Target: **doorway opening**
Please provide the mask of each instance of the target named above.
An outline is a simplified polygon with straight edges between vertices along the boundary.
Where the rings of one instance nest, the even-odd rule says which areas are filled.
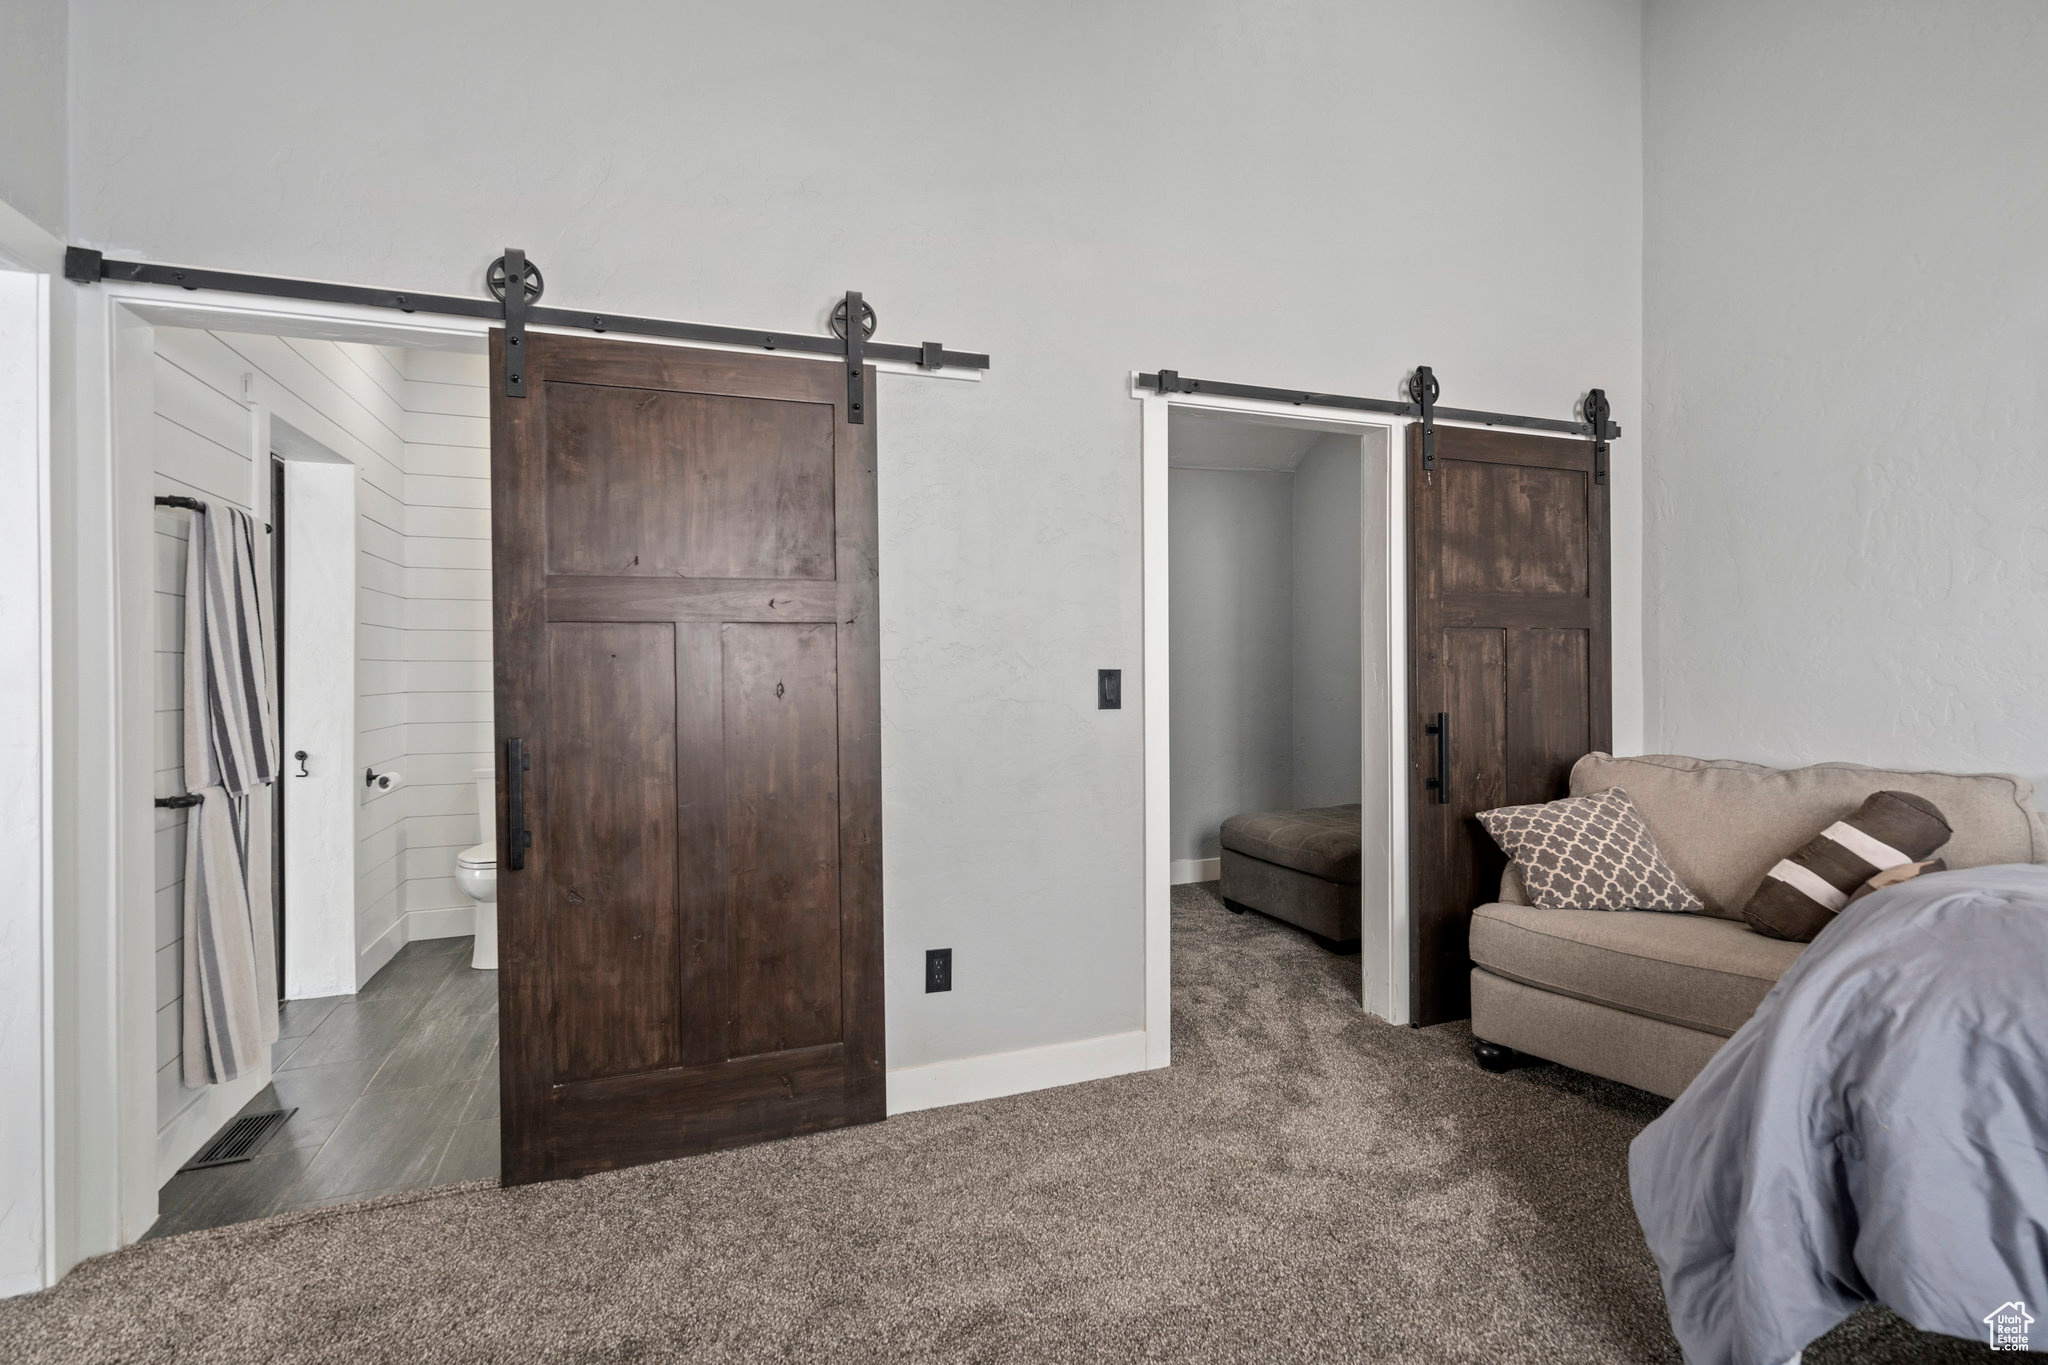
[[[1169,549],[1173,880],[1238,913],[1253,913],[1303,932],[1333,952],[1357,953],[1362,764],[1364,586],[1378,570],[1362,561],[1363,443],[1359,433],[1271,423],[1255,416],[1186,411],[1170,415]]]
[[[183,630],[187,591],[184,544],[192,519],[242,508],[257,522],[256,569],[268,593],[270,700],[279,737],[279,779],[261,799],[274,817],[280,1036],[263,1064],[217,1085],[185,1086],[182,1073],[183,809],[157,810],[157,1216],[147,1235],[155,1236],[498,1174],[497,970],[476,956],[482,872],[462,864],[493,843],[492,776],[488,392],[481,336],[436,349],[161,325],[150,329],[149,476],[157,492],[198,500],[207,510],[158,507],[151,581],[157,605],[157,795],[182,792]],[[239,1123],[269,1113],[287,1114],[229,1164],[198,1165]]]
[[[1407,1022],[1408,962],[1405,628],[1405,479],[1396,420],[1331,413],[1308,416],[1283,403],[1147,391],[1133,382],[1133,396],[1143,404],[1147,967],[1148,1036],[1165,1036],[1175,899],[1205,895],[1219,913],[1241,907],[1358,953],[1362,1006],[1390,1022]],[[1294,817],[1311,825],[1356,827],[1354,851],[1333,860],[1278,855],[1238,866],[1264,879],[1263,889],[1223,906],[1224,825],[1239,816]]]

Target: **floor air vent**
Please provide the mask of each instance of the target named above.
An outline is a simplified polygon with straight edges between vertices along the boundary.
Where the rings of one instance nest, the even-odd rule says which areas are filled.
[[[294,1109],[242,1116],[235,1119],[225,1128],[181,1170],[190,1171],[248,1161],[261,1140],[296,1113]]]

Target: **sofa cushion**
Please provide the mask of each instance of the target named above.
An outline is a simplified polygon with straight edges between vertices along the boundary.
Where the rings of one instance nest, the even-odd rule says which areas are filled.
[[[1478,812],[1477,819],[1514,863],[1531,898],[1537,905],[1611,911],[1634,909],[1693,912],[1701,905],[1668,868],[1624,789],[1616,789],[1540,804],[1505,807]]]
[[[1245,814],[1230,817],[1221,825],[1220,840],[1222,847],[1334,882],[1357,884],[1360,878],[1361,805],[1354,804],[1335,807]]]
[[[1595,752],[1579,760],[1571,773],[1570,792],[1578,796],[1616,786],[1625,787],[1673,871],[1703,901],[1706,914],[1737,920],[1769,868],[1878,790],[1901,790],[1926,798],[1942,811],[1955,833],[1942,852],[1950,868],[2048,861],[2048,840],[2026,779],[2000,774],[1966,775],[1885,770],[1840,763],[1784,770],[1744,762],[1659,755],[1619,758]]]
[[[1470,954],[1474,964],[1504,978],[1646,1017],[1726,1036],[1742,1026],[1804,946],[1755,934],[1743,924],[1704,916],[1632,911],[1603,912],[1489,904],[1476,909],[1470,928]]]

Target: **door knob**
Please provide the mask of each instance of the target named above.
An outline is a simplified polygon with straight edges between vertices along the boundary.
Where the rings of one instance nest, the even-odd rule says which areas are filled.
[[[293,756],[295,761],[299,764],[299,771],[295,776],[304,777],[310,776],[307,766],[308,752],[302,749],[295,752]]]

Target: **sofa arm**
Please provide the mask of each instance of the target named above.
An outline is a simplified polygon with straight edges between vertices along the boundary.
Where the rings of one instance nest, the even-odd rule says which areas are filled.
[[[1503,867],[1497,903],[1511,905],[1528,906],[1533,904],[1526,892],[1514,863],[1510,861]]]

